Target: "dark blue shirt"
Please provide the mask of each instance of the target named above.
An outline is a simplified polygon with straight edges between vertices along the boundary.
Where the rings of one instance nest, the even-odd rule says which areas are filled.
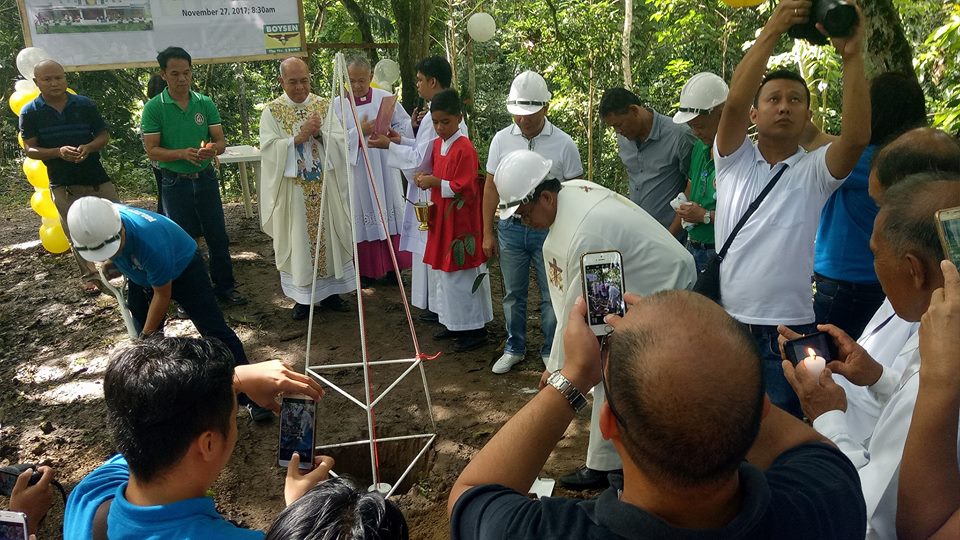
[[[830,197],[822,210],[816,239],[814,271],[822,276],[835,280],[866,284],[878,283],[873,264],[874,260],[869,244],[875,218],[879,209],[868,193],[868,181],[872,159],[876,146],[870,145],[864,151],[852,172],[846,180]]]
[[[192,260],[197,250],[197,243],[181,227],[167,217],[145,210],[117,204],[124,230],[124,244],[120,251],[111,260],[122,274],[136,284],[147,288],[164,285],[180,276]]]
[[[90,143],[95,137],[108,128],[93,101],[86,97],[68,93],[67,101],[62,112],[48,105],[41,95],[23,107],[20,116],[20,132],[24,140],[37,138],[37,146],[43,148],[59,148],[63,146],[77,146]],[[97,185],[110,180],[100,161],[99,152],[91,152],[86,159],[79,163],[68,162],[60,158],[44,159],[50,181],[51,187],[75,185]]]
[[[621,538],[640,539],[831,539],[863,539],[866,531],[866,511],[857,470],[839,450],[823,443],[810,443],[793,448],[779,456],[768,470],[763,472],[748,464],[743,464],[739,472],[743,499],[739,514],[724,528],[709,530],[679,529],[638,507],[618,500],[623,481],[622,475],[610,475],[611,487],[595,499],[583,500],[548,497],[541,500],[534,500],[504,486],[494,485],[477,486],[464,493],[456,503],[451,519],[452,539],[481,539],[540,540]]]

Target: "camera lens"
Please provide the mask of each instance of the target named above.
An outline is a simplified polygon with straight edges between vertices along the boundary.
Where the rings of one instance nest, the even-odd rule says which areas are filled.
[[[821,23],[829,36],[834,37],[845,37],[850,35],[858,20],[858,16],[855,8],[844,0],[820,0],[815,7],[815,12],[817,20]]]

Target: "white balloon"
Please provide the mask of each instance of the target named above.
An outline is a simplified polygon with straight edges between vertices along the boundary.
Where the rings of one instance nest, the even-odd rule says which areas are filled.
[[[32,80],[27,80],[21,79],[16,81],[14,87],[16,92],[22,92],[29,93],[34,91],[38,88]]]
[[[489,40],[494,36],[496,29],[496,25],[492,16],[487,13],[479,12],[473,15],[468,19],[467,26],[467,31],[471,38],[478,42],[484,42]]]
[[[34,68],[40,62],[44,60],[51,59],[51,57],[44,49],[36,47],[28,47],[21,50],[18,54],[16,59],[16,63],[19,73],[26,79],[32,81]]]
[[[400,67],[398,63],[391,59],[382,59],[375,65],[373,77],[379,84],[383,84],[386,86],[390,86],[400,78]]]

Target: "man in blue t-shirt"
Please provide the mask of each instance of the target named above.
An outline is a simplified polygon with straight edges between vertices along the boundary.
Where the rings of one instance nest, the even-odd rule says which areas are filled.
[[[142,341],[112,357],[104,376],[104,395],[108,425],[120,453],[86,476],[71,492],[64,513],[64,536],[65,540],[184,539],[263,539],[263,532],[240,529],[220,516],[207,492],[230,458],[238,439],[235,392],[246,392],[259,402],[279,409],[275,400],[279,392],[304,394],[316,400],[323,396],[320,385],[303,374],[292,372],[278,360],[234,367],[230,351],[216,340],[188,338],[165,338]],[[299,456],[295,454],[287,471],[285,498],[290,504],[327,477],[334,460],[323,455],[315,459],[315,469],[302,476],[299,471]]]
[[[763,391],[763,368],[751,335],[716,303],[691,291],[665,291],[647,297],[625,294],[628,310],[624,317],[606,316],[613,331],[599,341],[585,321],[586,307],[581,297],[572,308],[564,335],[565,367],[471,459],[453,487],[448,501],[453,539],[634,538],[798,538],[862,539],[866,525],[864,500],[856,470],[845,456],[804,423],[770,404]],[[623,463],[623,474],[610,474],[611,487],[594,499],[528,498],[526,493],[579,409],[587,403],[582,393],[603,382],[606,398],[599,413],[601,432],[612,442]]]
[[[177,301],[202,336],[217,338],[229,348],[237,366],[248,363],[242,344],[236,334],[227,326],[208,279],[204,262],[198,251],[196,242],[181,228],[167,217],[145,210],[118,204],[96,197],[85,197],[76,201],[69,211],[67,219],[73,245],[83,258],[91,262],[110,261],[129,281],[128,305],[141,338],[161,333],[171,299]],[[241,402],[256,421],[270,421],[273,414],[242,397]]]

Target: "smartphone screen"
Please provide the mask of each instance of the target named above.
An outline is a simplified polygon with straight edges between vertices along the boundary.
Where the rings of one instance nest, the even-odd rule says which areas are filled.
[[[784,345],[784,349],[788,359],[795,365],[801,360],[809,356],[819,356],[825,359],[826,362],[836,359],[837,354],[831,337],[826,332],[816,332],[796,339],[787,341]]]
[[[938,232],[945,255],[960,269],[960,207],[940,210],[936,213]]]
[[[622,259],[620,253],[616,251],[585,253],[581,260],[584,295],[587,303],[588,313],[588,323],[598,336],[607,333],[604,317],[612,313],[622,316],[625,312],[625,305],[623,300],[624,286]]]
[[[28,532],[26,519],[26,515],[20,512],[0,511],[0,540],[28,540]]]
[[[304,396],[285,396],[282,401],[278,461],[280,466],[286,467],[294,452],[298,453],[301,457],[299,468],[303,470],[310,470],[313,466],[315,431],[315,424],[316,402]]]

